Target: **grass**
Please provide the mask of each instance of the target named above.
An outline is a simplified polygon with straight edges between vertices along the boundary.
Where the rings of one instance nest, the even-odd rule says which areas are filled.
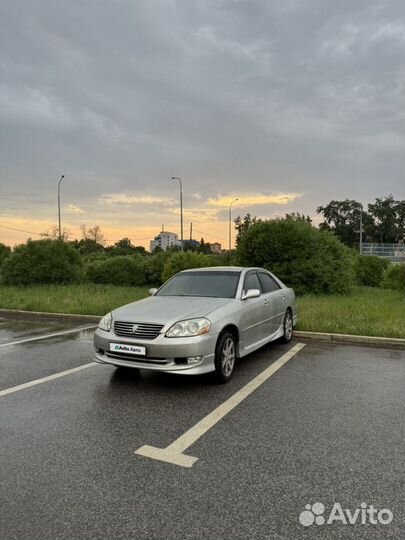
[[[298,298],[299,316],[298,329],[312,331],[401,338],[405,338],[405,296],[399,292],[374,288],[358,287],[352,294],[345,296],[315,296],[309,295]],[[0,286],[0,308],[48,312],[102,315],[120,306],[148,296],[148,287],[123,287],[86,284],[64,286],[39,286],[25,288]]]
[[[309,295],[298,298],[299,320],[298,329],[302,330],[332,333],[401,338],[405,338],[405,295],[398,291],[367,287],[358,287],[352,294],[345,296],[315,296]]]
[[[115,308],[147,296],[149,287],[125,287],[90,284],[81,284],[79,285],[68,285],[64,286],[52,285],[35,286],[26,288],[7,286],[0,286],[0,308],[7,309],[15,309],[32,311],[77,314],[103,315]]]

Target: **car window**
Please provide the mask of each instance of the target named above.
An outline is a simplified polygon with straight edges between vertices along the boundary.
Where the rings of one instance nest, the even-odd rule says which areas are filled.
[[[257,273],[250,273],[245,279],[244,290],[245,294],[248,290],[253,289],[257,289],[261,292],[262,292],[262,288],[260,282],[258,278]]]
[[[186,296],[207,297],[230,298],[235,298],[236,292],[240,277],[240,272],[228,271],[203,271],[198,271],[182,272],[176,275],[162,286],[156,294],[156,296]]]
[[[280,287],[278,283],[268,274],[260,271],[259,275],[262,286],[263,291],[266,293],[272,292],[280,289]]]

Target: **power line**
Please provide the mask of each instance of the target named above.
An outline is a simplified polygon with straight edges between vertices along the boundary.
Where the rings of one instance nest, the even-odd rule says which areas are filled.
[[[198,233],[203,235],[204,237],[207,236],[211,237],[217,240],[222,240],[223,242],[227,242],[226,241],[224,238],[216,236],[206,233],[203,232],[194,228],[193,228],[195,232],[199,232]]]
[[[6,229],[18,232],[26,233],[27,234],[31,234],[39,236],[43,236],[43,234],[35,232],[29,231],[24,230],[11,227],[2,225],[0,225],[0,228]]]

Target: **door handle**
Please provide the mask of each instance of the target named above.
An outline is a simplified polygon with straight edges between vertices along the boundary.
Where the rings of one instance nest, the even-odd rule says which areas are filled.
[[[268,305],[269,304],[269,300],[267,299],[264,300],[264,305]]]

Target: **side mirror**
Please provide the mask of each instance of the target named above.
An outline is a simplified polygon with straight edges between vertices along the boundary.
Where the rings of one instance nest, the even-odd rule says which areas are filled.
[[[244,300],[255,298],[259,297],[261,294],[260,290],[258,289],[249,289],[242,297],[241,299]]]
[[[149,294],[152,296],[156,293],[158,289],[156,288],[150,288],[149,290]]]

